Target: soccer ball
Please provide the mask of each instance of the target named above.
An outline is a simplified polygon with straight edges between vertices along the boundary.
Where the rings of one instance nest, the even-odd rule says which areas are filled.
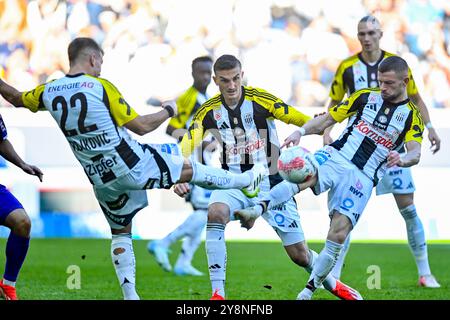
[[[278,162],[278,170],[280,175],[283,179],[295,184],[301,183],[306,181],[315,175],[317,171],[318,164],[313,155],[308,150],[304,148],[299,146],[294,146],[296,147],[287,148],[282,151],[279,157]]]

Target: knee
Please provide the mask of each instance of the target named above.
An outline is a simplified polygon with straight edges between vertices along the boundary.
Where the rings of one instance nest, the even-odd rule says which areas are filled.
[[[345,229],[340,229],[330,228],[327,239],[328,239],[337,243],[342,244],[344,243],[347,237],[348,233]]]
[[[29,217],[25,214],[25,215],[16,220],[16,222],[12,228],[12,232],[17,235],[28,238],[30,236],[31,226],[31,221]]]
[[[212,204],[208,209],[208,222],[211,222],[224,224],[228,223],[230,218],[228,217],[230,216],[229,209],[224,208],[224,206],[219,206],[215,204]]]

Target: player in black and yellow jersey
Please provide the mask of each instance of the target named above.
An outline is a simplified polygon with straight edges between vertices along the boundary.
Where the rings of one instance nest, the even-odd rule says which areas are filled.
[[[194,185],[190,185],[190,193],[186,200],[191,203],[194,210],[186,219],[186,220],[162,239],[149,242],[147,247],[150,253],[153,254],[159,265],[166,271],[172,271],[172,267],[170,263],[168,254],[170,246],[180,239],[184,239],[181,250],[173,270],[176,275],[184,275],[201,276],[204,274],[192,266],[192,260],[195,253],[201,242],[202,233],[207,222],[207,211],[209,199],[212,191]],[[178,115],[170,120],[167,128],[166,133],[177,139],[181,139],[188,129],[194,115],[203,103],[208,100],[207,88],[211,81],[213,59],[207,55],[195,58],[192,62],[192,69],[193,85],[177,98]],[[211,144],[208,147],[204,146],[196,149],[192,157],[206,165],[211,165]]]
[[[379,43],[383,34],[378,20],[372,16],[366,16],[358,22],[358,39],[363,47],[361,52],[342,61],[336,72],[329,95],[331,100],[328,105],[328,110],[341,102],[345,94],[349,95],[361,89],[378,87],[377,67],[385,58],[395,55],[381,49]],[[415,188],[410,168],[401,168],[395,167],[389,169],[385,176],[377,186],[376,191],[377,195],[392,193],[394,197],[399,210],[405,220],[409,245],[415,259],[419,275],[419,286],[435,288],[441,287],[432,274],[430,269],[423,225],[416,211],[414,203],[414,194]],[[428,137],[431,143],[433,153],[440,150],[440,139],[431,123],[429,113],[426,106],[419,93],[410,69],[408,71],[409,81],[407,87],[407,95],[418,108],[428,131]],[[350,237],[346,242],[341,256],[333,270],[333,274],[336,278],[340,278],[341,271],[350,241]],[[331,129],[324,132],[324,144],[331,144],[332,140],[329,134]]]
[[[243,72],[240,61],[232,55],[222,55],[214,64],[214,80],[221,93],[209,100],[198,110],[189,129],[182,141],[182,153],[188,157],[202,141],[206,134],[212,134],[222,147],[221,162],[222,168],[235,173],[245,172],[258,164],[263,164],[268,174],[260,185],[261,191],[257,198],[249,199],[238,190],[229,190],[222,192],[212,192],[208,210],[208,219],[206,235],[206,249],[213,296],[212,299],[223,299],[225,295],[226,258],[225,227],[230,220],[235,220],[234,211],[251,205],[259,201],[259,196],[267,193],[282,180],[278,173],[276,166],[279,154],[279,143],[274,120],[278,119],[286,123],[301,126],[311,119],[275,96],[261,89],[242,85]],[[310,272],[314,265],[317,253],[307,248],[298,213],[295,199],[291,199],[267,212],[263,218],[274,228],[290,258],[297,264]],[[342,291],[336,291],[336,280],[330,276],[325,279],[324,286],[334,294],[341,297]],[[187,183],[175,186],[175,191],[182,197],[189,189]]]
[[[111,257],[125,300],[139,299],[135,286],[135,259],[131,234],[133,217],[148,204],[146,189],[163,188],[168,189],[176,182],[189,182],[207,188],[245,188],[244,192],[252,196],[257,196],[261,175],[257,169],[241,174],[234,174],[224,170],[207,166],[193,160],[183,158],[177,144],[142,144],[132,137],[128,130],[140,135],[153,131],[169,118],[176,114],[177,109],[174,101],[165,102],[161,110],[152,114],[140,115],[129,105],[115,86],[105,79],[99,77],[103,60],[103,51],[92,38],[76,38],[69,44],[68,53],[70,68],[68,74],[61,78],[39,86],[32,91],[20,92],[0,79],[0,94],[14,106],[27,108],[34,112],[41,110],[48,111],[57,123],[93,186],[94,193],[111,228],[112,237],[111,248]]]

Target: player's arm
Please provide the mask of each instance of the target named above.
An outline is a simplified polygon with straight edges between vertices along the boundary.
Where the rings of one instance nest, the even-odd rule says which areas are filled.
[[[143,135],[153,131],[157,128],[164,122],[171,117],[174,116],[177,109],[175,101],[167,101],[162,104],[163,109],[158,112],[151,114],[143,115],[139,115],[133,119],[125,123],[124,125],[126,128],[139,135]]]
[[[202,119],[194,118],[192,123],[188,130],[183,137],[181,143],[181,147],[182,153],[185,158],[189,157],[193,152],[203,141],[205,131]]]
[[[328,126],[324,131],[323,136],[323,143],[324,145],[328,145],[332,143],[333,141],[333,140],[331,136],[331,132],[334,126],[332,124],[329,128]],[[329,110],[341,102],[340,100],[329,99],[329,102],[326,108],[327,112]]]
[[[425,126],[428,130],[428,138],[431,144],[431,149],[433,154],[440,150],[441,140],[431,122],[431,119],[427,108],[425,103],[418,92],[409,96],[412,102],[416,105],[420,112],[422,118],[425,124]]]
[[[1,78],[0,81],[0,93],[3,97],[6,100],[13,105],[17,107],[23,106],[22,96],[22,92],[20,92],[16,89],[5,82]]]
[[[287,138],[285,140],[281,147],[293,145],[298,145],[302,136],[314,134],[320,134],[327,128],[337,122],[331,115],[329,112],[327,113],[312,119],[309,121],[298,130],[296,131]]]
[[[390,152],[387,158],[387,168],[391,167],[395,165],[399,167],[410,167],[419,163],[421,155],[421,144],[416,141],[410,141],[405,144],[407,152],[406,154],[402,155],[395,151]]]
[[[297,126],[301,126],[311,119],[311,117],[299,111],[294,107],[287,104],[280,99],[265,91],[261,89],[254,89],[254,101],[260,106],[265,109],[268,117],[273,117],[287,124],[292,124]]]
[[[37,167],[32,165],[27,164],[16,152],[14,148],[7,138],[3,140],[0,140],[0,155],[13,164],[20,168],[25,172],[31,175],[37,176],[42,183],[43,174],[41,170]]]

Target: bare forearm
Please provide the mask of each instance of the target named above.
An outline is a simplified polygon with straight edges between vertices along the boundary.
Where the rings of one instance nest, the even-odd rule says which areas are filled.
[[[410,167],[419,163],[420,159],[420,151],[414,151],[406,153],[404,156],[401,157],[401,162],[397,165],[400,167]]]
[[[154,114],[150,114],[143,116],[142,117],[142,129],[141,133],[137,133],[142,135],[153,131],[157,128],[165,121],[170,118],[169,113],[166,109],[164,109]]]
[[[0,80],[0,93],[3,97],[6,100],[10,103],[17,107],[22,106],[22,93],[17,90],[13,87],[9,85],[1,79]]]
[[[306,123],[303,127],[305,130],[305,135],[316,134],[320,134],[327,128],[334,124],[335,122],[331,116],[328,113],[326,114],[318,117],[311,120]]]
[[[25,163],[22,159],[16,152],[12,145],[11,144],[8,140],[3,140],[5,141],[0,142],[0,155],[10,162],[17,166],[17,167],[22,168]]]

